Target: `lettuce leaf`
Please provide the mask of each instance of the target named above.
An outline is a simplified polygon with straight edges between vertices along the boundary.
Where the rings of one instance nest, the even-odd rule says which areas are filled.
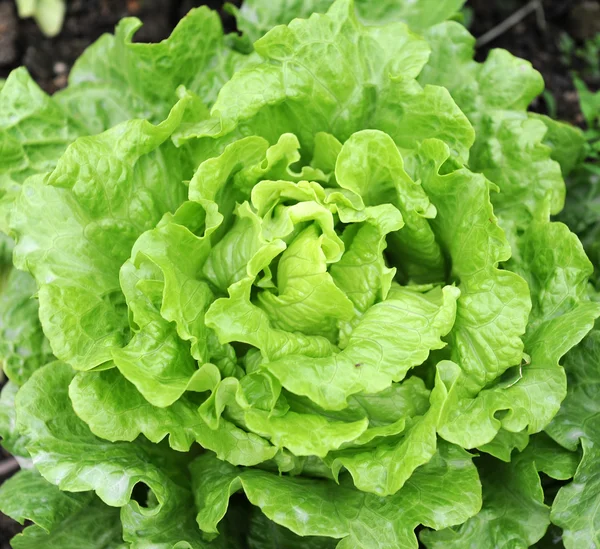
[[[276,25],[289,24],[294,18],[307,18],[313,13],[319,13],[326,12],[334,0],[295,0],[291,2],[286,0],[267,1],[263,0],[246,0],[239,9],[232,4],[226,5],[227,9],[235,15],[238,29],[243,32],[246,42],[242,46],[250,49],[250,45]],[[375,5],[367,0],[355,0],[355,6],[359,17],[364,24],[379,25],[394,21],[403,21],[418,32],[428,28],[449,18],[461,8],[466,0],[417,0],[409,3],[396,0],[382,0]]]
[[[560,489],[552,506],[552,522],[563,528],[563,538],[566,548],[570,549],[584,545],[597,543],[600,534],[595,524],[595,508],[600,500],[600,475],[597,458],[597,447],[600,442],[600,433],[594,418],[598,411],[598,392],[600,388],[598,381],[598,372],[600,341],[600,333],[596,327],[581,344],[568,354],[565,361],[565,368],[569,377],[568,393],[558,413],[546,430],[553,439],[569,450],[575,450],[581,445],[583,456],[574,475],[573,481]]]
[[[22,470],[0,487],[0,506],[3,512],[22,524],[27,520],[35,524],[26,528],[24,532],[11,540],[11,545],[16,549],[28,549],[42,546],[51,549],[65,548],[70,549],[124,549],[118,510],[104,505],[92,493],[67,493],[45,480],[36,471]]]
[[[475,547],[479,545],[494,547],[508,547],[512,545],[530,547],[542,538],[550,523],[550,508],[544,501],[544,494],[539,474],[540,471],[556,479],[567,480],[573,475],[577,462],[577,456],[560,447],[544,434],[536,436],[525,450],[512,456],[508,464],[487,456],[477,460],[478,469],[483,488],[483,503],[481,512],[457,528],[449,528],[438,532],[423,531],[421,539],[429,549]]]
[[[114,35],[106,34],[88,48],[77,61],[70,73],[68,87],[56,95],[56,101],[81,122],[90,134],[98,133],[132,118],[144,118],[156,123],[163,120],[177,100],[176,91],[179,86],[184,86],[194,93],[207,105],[213,103],[219,89],[239,67],[250,61],[248,57],[229,48],[224,37],[221,21],[216,12],[203,7],[191,11],[176,27],[169,38],[157,44],[133,43],[133,36],[142,24],[137,18],[127,18],[122,20],[117,27]]]
[[[203,531],[216,533],[218,524],[226,511],[230,494],[242,488],[252,504],[260,508],[267,517],[299,535],[318,535],[342,540],[336,547],[345,549],[350,547],[379,548],[391,545],[401,548],[417,548],[414,528],[420,524],[438,528],[460,522],[477,510],[481,504],[477,475],[468,453],[454,446],[444,444],[428,465],[416,471],[409,483],[395,497],[383,499],[373,495],[365,495],[344,484],[337,485],[329,481],[282,477],[258,470],[241,471],[208,455],[201,456],[191,465],[196,503],[199,509],[198,522]]]

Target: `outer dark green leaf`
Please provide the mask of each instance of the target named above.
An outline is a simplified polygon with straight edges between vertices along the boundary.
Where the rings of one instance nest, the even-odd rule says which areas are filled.
[[[170,109],[177,101],[176,90],[182,85],[199,95],[200,100],[206,104],[214,102],[218,91],[238,67],[246,62],[248,56],[232,51],[226,46],[220,19],[216,12],[203,7],[191,11],[177,26],[169,38],[157,44],[134,43],[132,39],[141,22],[135,18],[126,18],[119,23],[114,36],[106,34],[85,51],[75,64],[69,76],[69,86],[56,96],[57,101],[83,124],[91,134],[98,133],[131,118],[145,118],[157,123],[166,118]]]
[[[36,369],[53,359],[49,343],[44,334],[38,318],[38,302],[35,294],[37,290],[35,282],[30,274],[13,269],[10,273],[0,295],[0,360],[2,360],[2,368],[9,379],[18,385],[22,385]]]
[[[479,482],[469,454],[454,446],[443,444],[430,463],[417,470],[399,493],[387,498],[364,494],[343,483],[339,486],[329,481],[304,478],[282,477],[256,470],[242,471],[219,461],[209,454],[200,457],[192,465],[196,503],[199,509],[198,522],[201,528],[208,533],[215,532],[218,523],[226,512],[230,494],[242,488],[252,504],[258,506],[268,518],[300,535],[317,535],[341,539],[337,549],[372,548],[381,549],[391,547],[416,549],[417,543],[413,529],[420,523],[437,529],[455,523],[461,523],[480,508]]]
[[[166,549],[170,547],[200,549],[207,547],[195,523],[189,477],[186,468],[189,457],[184,454],[175,454],[164,446],[154,445],[142,439],[132,442],[108,442],[93,435],[85,423],[73,411],[67,390],[74,376],[73,370],[65,364],[53,363],[38,370],[18,392],[17,405],[20,431],[27,437],[27,447],[35,465],[44,478],[64,491],[80,492],[93,490],[109,506],[122,507],[123,537],[135,549]],[[147,508],[142,508],[132,497],[132,491],[137,484],[149,488]],[[215,543],[219,548],[220,540]]]
[[[72,515],[80,512],[91,503],[94,497],[92,493],[75,493],[63,492],[56,486],[48,482],[36,470],[21,470],[0,486],[0,511],[22,524],[28,519],[47,532],[51,532]]]
[[[600,453],[597,448],[598,443],[587,439],[582,439],[583,458],[575,474],[573,482],[564,487],[559,491],[553,504],[551,518],[554,523],[563,529],[563,541],[567,549],[576,549],[580,547],[593,547],[600,543],[600,529],[598,525],[598,511],[600,499],[600,469],[598,465],[600,458]]]
[[[85,128],[77,122],[52,98],[45,94],[31,78],[24,67],[12,72],[0,92],[0,179],[0,230],[6,233],[8,229],[8,214],[21,184],[28,176],[52,170],[60,156],[74,139],[86,133]]]
[[[268,519],[262,512],[256,511],[252,513],[249,525],[248,540],[249,549],[335,549],[338,541],[330,538],[310,536],[306,537],[297,536],[289,530]]]
[[[406,2],[402,0],[381,0],[375,3],[368,0],[355,0],[355,6],[361,20],[367,24],[380,25],[396,21],[403,21],[418,32],[449,18],[464,4],[464,0],[418,0],[411,2]],[[238,28],[244,33],[249,42],[253,42],[262,36],[276,25],[288,24],[295,18],[306,18],[315,13],[324,13],[331,5],[334,0],[245,0],[239,10],[230,5],[229,8],[236,16]]]
[[[542,538],[550,522],[550,509],[544,502],[544,494],[538,471],[542,471],[555,478],[568,479],[573,474],[578,456],[560,447],[543,434],[536,436],[524,451],[515,453],[508,464],[488,456],[481,457],[476,461],[483,488],[483,506],[480,512],[461,526],[436,532],[426,531],[420,536],[429,549],[478,549],[482,547],[493,547],[497,549],[511,549],[515,547],[529,547]]]
[[[508,266],[527,279],[531,292],[533,306],[524,340],[529,357],[521,367],[522,374],[516,382],[507,384],[499,383],[482,391],[474,398],[464,399],[458,407],[460,411],[452,421],[457,432],[491,432],[501,426],[512,432],[522,432],[526,427],[529,434],[541,431],[557,412],[566,393],[566,376],[558,361],[587,334],[600,312],[598,304],[587,299],[587,280],[592,268],[576,237],[563,224],[538,221],[532,224],[519,240],[515,255]],[[493,415],[498,410],[510,411],[500,420]],[[488,437],[480,439],[479,444],[488,443],[493,437]],[[457,385],[456,396],[462,391]]]
[[[91,493],[74,493],[62,491],[57,487],[44,479],[34,470],[22,470],[5,482],[0,488],[0,510],[22,524],[27,520],[33,521],[34,525],[27,527],[24,532],[11,540],[11,546],[15,549],[114,549],[123,547],[119,510],[105,505]]]
[[[84,549],[127,549],[127,545],[123,544],[122,529],[118,509],[107,506],[95,497],[91,503],[62,521],[55,529],[48,533],[38,526],[30,526],[10,541],[13,549]]]
[[[28,453],[25,447],[27,440],[22,435],[17,427],[16,413],[15,408],[15,398],[19,388],[15,383],[9,381],[5,384],[0,393],[0,437],[2,437],[1,443],[3,448],[15,456],[23,457],[27,457]]]
[[[55,355],[82,370],[91,369],[112,359],[112,350],[126,345],[128,332],[128,321],[118,277],[121,265],[128,258],[136,236],[155,225],[165,212],[174,211],[185,198],[185,156],[168,143],[164,143],[181,120],[187,102],[184,98],[173,110],[169,118],[157,127],[141,120],[131,121],[98,136],[82,138],[72,145],[61,159],[55,171],[46,178],[32,178],[25,185],[12,216],[11,226],[16,235],[15,264],[33,274],[39,286],[40,318]]]
[[[600,331],[594,329],[582,343],[570,352],[565,361],[565,367],[569,380],[567,396],[553,422],[548,426],[547,431],[554,439],[567,448],[575,450],[581,441],[583,452],[583,458],[576,472],[572,483],[560,489],[553,504],[551,517],[553,522],[562,528],[565,547],[572,549],[600,544],[600,529],[598,525],[598,509],[600,505],[600,462],[598,448],[600,441],[600,427],[597,419],[600,413]]]
[[[565,191],[559,165],[551,159],[551,149],[543,143],[547,128],[543,121],[528,117],[526,110],[530,102],[543,91],[543,80],[540,74],[532,68],[529,62],[514,57],[505,50],[492,50],[484,64],[473,62],[475,40],[464,27],[454,22],[445,22],[430,29],[425,33],[432,48],[430,60],[418,79],[423,83],[441,85],[447,88],[454,99],[469,118],[478,135],[469,160],[470,169],[481,172],[501,189],[499,193],[492,196],[496,214],[505,230],[512,234],[515,226],[524,228],[542,207],[550,194],[550,212],[556,214],[563,208]],[[554,155],[560,158],[563,154],[555,149]]]

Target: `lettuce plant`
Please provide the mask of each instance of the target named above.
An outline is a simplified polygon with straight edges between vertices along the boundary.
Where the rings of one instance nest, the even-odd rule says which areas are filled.
[[[560,359],[589,333],[600,310],[586,287],[593,268],[575,234],[549,218],[563,207],[567,148],[579,134],[565,126],[526,114],[527,105],[542,89],[541,77],[525,62],[496,50],[483,65],[473,61],[473,40],[457,22],[445,21],[461,2],[387,2],[375,11],[368,2],[334,1],[294,6],[248,1],[237,14],[244,37],[223,36],[217,16],[205,9],[193,11],[161,45],[132,44],[136,21],[123,20],[114,36],[103,36],[76,64],[67,90],[49,99],[20,71],[13,72],[0,93],[0,128],[7,153],[0,162],[3,228],[15,239],[13,260],[36,297],[27,318],[36,336],[23,336],[35,347],[3,391],[0,427],[6,448],[33,464],[0,488],[0,507],[15,518],[36,523],[13,541],[14,547],[143,548],[264,547],[417,548],[416,528],[426,547],[531,547],[543,537],[551,521],[539,474],[567,481],[577,467],[577,435],[562,428],[572,395],[552,424],[568,389]],[[552,513],[568,544],[596,535],[576,525],[565,487]],[[593,443],[586,443],[577,475],[585,475]]]

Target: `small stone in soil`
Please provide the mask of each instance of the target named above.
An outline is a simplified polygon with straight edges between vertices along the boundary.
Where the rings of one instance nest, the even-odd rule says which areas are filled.
[[[53,69],[55,74],[60,75],[67,73],[68,69],[68,65],[62,61],[59,61],[54,63]]]

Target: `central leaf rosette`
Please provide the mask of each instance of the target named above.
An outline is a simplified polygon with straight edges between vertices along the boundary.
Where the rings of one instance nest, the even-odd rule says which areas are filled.
[[[196,390],[204,371],[217,363],[221,374],[213,373],[212,395],[199,407],[204,420],[215,428],[223,421],[270,442],[280,470],[286,457],[299,473],[303,466],[296,458],[315,458],[329,475],[336,476],[342,466],[350,470],[358,488],[386,495],[395,493],[417,466],[427,462],[436,451],[436,428],[450,380],[427,384],[437,376],[433,364],[418,376],[406,375],[427,360],[431,351],[446,347],[443,339],[455,324],[459,288],[444,281],[451,271],[427,218],[436,217],[436,208],[421,185],[413,181],[404,169],[402,157],[391,138],[378,130],[358,132],[342,145],[331,134],[319,134],[312,162],[293,171],[300,158],[296,137],[285,133],[273,147],[261,138],[246,138],[229,145],[222,155],[201,165],[190,183],[190,196],[196,200],[182,206],[181,212],[194,208],[211,220],[195,238],[195,247],[213,238],[198,270],[202,277],[202,289],[186,293],[186,306],[194,311],[206,310],[204,321],[223,347],[217,353],[235,358],[237,363],[214,361],[209,348],[203,358],[212,362],[193,375],[189,386]],[[146,262],[158,263],[153,257],[155,230],[138,241],[135,257],[137,287]],[[403,284],[423,262],[433,265],[418,284]],[[157,231],[181,230],[178,213]],[[458,375],[456,366],[450,362],[440,365],[446,378]],[[247,464],[259,463],[258,456]]]
[[[281,472],[316,474],[337,479],[342,468],[348,469],[358,489],[381,495],[395,495],[416,468],[430,461],[437,449],[437,431],[453,408],[447,397],[456,384],[465,391],[480,389],[521,358],[522,344],[518,333],[494,349],[494,337],[523,329],[530,304],[526,284],[519,276],[496,269],[497,260],[508,258],[507,248],[492,212],[487,180],[453,165],[448,146],[434,138],[403,154],[388,135],[378,130],[362,130],[341,143],[331,134],[317,133],[310,162],[302,162],[298,138],[284,133],[272,147],[261,137],[247,137],[229,144],[220,155],[202,162],[189,183],[189,200],[139,237],[119,276],[132,334],[128,344],[110,349],[114,369],[77,374],[69,390],[75,411],[100,437],[133,439],[141,432],[154,441],[169,433],[173,447],[185,451],[194,440],[234,465],[258,465]],[[496,362],[491,372],[459,367],[453,360],[475,359],[474,353],[488,353]],[[509,315],[502,296],[510,296],[522,316],[521,329]],[[185,408],[193,425],[159,419]],[[151,425],[130,402],[141,402],[156,422]],[[107,417],[98,415],[99,395],[112,395],[101,406],[112,408]],[[476,315],[489,318],[487,325],[469,323]],[[447,439],[454,442],[451,422]]]

